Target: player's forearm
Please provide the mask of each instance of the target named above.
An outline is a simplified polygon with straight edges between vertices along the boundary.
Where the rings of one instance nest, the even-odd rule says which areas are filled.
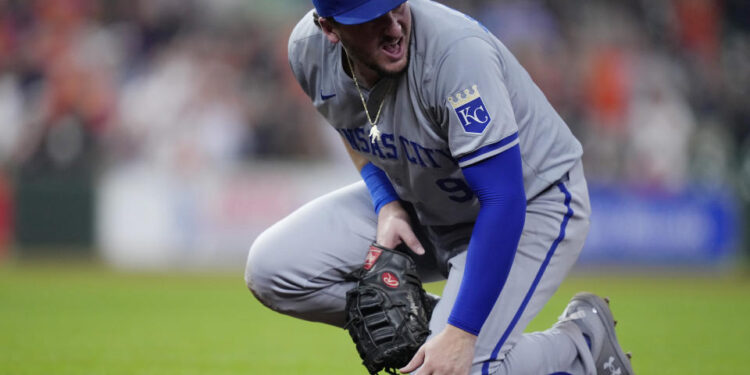
[[[344,141],[344,145],[350,157],[366,184],[371,196],[375,212],[378,214],[383,206],[399,199],[397,194],[385,172],[370,162],[365,158],[352,149],[348,142]]]
[[[379,213],[384,206],[399,199],[398,194],[397,194],[385,172],[373,164],[368,162],[361,168],[360,173],[370,193],[375,212]]]
[[[506,151],[474,165],[464,168],[464,174],[468,183],[477,194],[480,202],[480,211],[473,230],[468,250],[464,274],[458,296],[448,321],[452,325],[476,335],[484,324],[503,288],[511,268],[523,227],[525,218],[526,200],[523,183],[519,148],[516,146]]]

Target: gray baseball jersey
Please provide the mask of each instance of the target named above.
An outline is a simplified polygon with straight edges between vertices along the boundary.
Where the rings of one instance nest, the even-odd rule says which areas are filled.
[[[357,90],[342,67],[342,46],[329,42],[309,14],[298,23],[289,39],[289,59],[295,76],[317,109],[353,148],[386,172],[400,198],[413,204],[422,223],[426,225],[449,225],[474,221],[479,211],[478,201],[465,181],[460,168],[480,161],[520,143],[526,198],[530,200],[563,176],[582,156],[582,147],[524,69],[502,43],[477,22],[467,22],[467,16],[437,3],[425,0],[411,0],[412,30],[408,71],[398,78],[382,79],[370,90],[362,90],[371,113],[376,113],[380,103],[384,102],[378,126],[383,135],[379,141],[371,142],[367,137],[370,127]]]
[[[589,199],[581,161],[582,147],[511,53],[477,22],[456,11],[427,0],[410,0],[412,27],[408,70],[397,78],[383,79],[364,93],[370,113],[375,114],[383,103],[378,126],[383,135],[375,143],[368,139],[370,125],[352,79],[343,71],[341,45],[330,43],[308,13],[296,26],[289,40],[289,58],[293,73],[317,109],[353,148],[386,173],[401,199],[411,202],[420,221],[416,225],[438,234],[422,244],[435,246],[433,255],[447,254],[445,259],[449,272],[441,271],[447,282],[429,325],[434,335],[444,330],[460,290],[466,266],[468,241],[479,211],[479,202],[465,180],[461,169],[519,145],[527,204],[524,225],[508,278],[477,338],[471,374],[596,374],[591,353],[575,323],[561,324],[543,332],[524,334],[524,329],[554,293],[578,257],[588,232]],[[251,246],[246,271],[246,283],[257,298],[272,309],[298,318],[344,326],[344,297],[354,284],[345,277],[363,263],[367,248],[376,235],[377,219],[368,190],[362,181],[312,201],[266,230]],[[419,273],[426,282],[436,280],[435,264],[424,264]]]

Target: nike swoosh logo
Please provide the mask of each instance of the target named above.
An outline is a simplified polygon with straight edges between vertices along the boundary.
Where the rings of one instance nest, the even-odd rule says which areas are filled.
[[[325,95],[321,90],[321,97],[324,101],[336,96],[336,93],[334,93],[330,95]]]

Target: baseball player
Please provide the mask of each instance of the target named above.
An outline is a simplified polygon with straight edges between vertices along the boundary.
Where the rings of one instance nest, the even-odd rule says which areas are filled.
[[[524,335],[524,328],[552,296],[577,259],[588,231],[590,209],[587,187],[581,163],[582,147],[510,51],[480,24],[464,14],[428,0],[313,0],[315,8],[305,15],[292,32],[288,47],[291,70],[315,107],[338,132],[363,180],[314,200],[266,230],[251,246],[245,277],[249,288],[263,304],[283,314],[342,327],[345,323],[345,294],[353,285],[344,277],[362,264],[371,241],[392,248],[403,243],[411,249],[423,281],[448,280],[430,321],[431,335],[403,371],[420,374],[633,374],[630,364],[615,338],[613,318],[606,302],[593,294],[577,294],[551,329]]]

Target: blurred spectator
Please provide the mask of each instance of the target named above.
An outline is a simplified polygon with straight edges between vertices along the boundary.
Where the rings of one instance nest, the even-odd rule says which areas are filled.
[[[633,75],[635,88],[633,93],[628,116],[628,131],[625,178],[647,186],[666,188],[670,190],[678,190],[690,182],[688,176],[690,156],[689,147],[696,125],[694,116],[686,100],[671,79],[671,63],[659,57],[646,55],[639,58]]]
[[[239,159],[243,142],[246,138],[247,127],[240,97],[239,72],[221,61],[221,44],[195,38],[179,41],[157,55],[154,64],[123,86],[118,111],[117,128],[118,138],[112,140],[115,147],[122,147],[122,141],[126,140],[131,143],[126,156],[169,169],[199,169],[209,164],[214,167],[220,167]]]
[[[0,125],[0,160],[0,167],[10,163],[19,141],[21,131],[23,124],[23,116],[24,108],[23,95],[17,77],[9,74],[0,75]]]

